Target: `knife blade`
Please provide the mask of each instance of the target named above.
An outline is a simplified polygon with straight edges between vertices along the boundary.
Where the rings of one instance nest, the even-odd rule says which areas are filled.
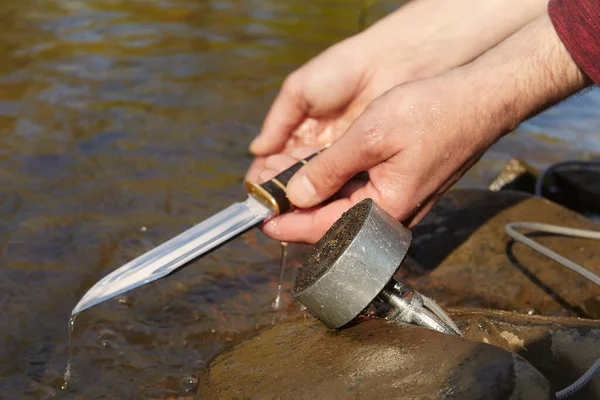
[[[100,280],[88,290],[73,309],[71,315],[74,315],[116,296],[166,276],[180,268],[273,217],[289,211],[293,208],[286,195],[286,185],[296,172],[311,159],[321,152],[316,152],[282,172],[272,179],[260,185],[250,182],[245,183],[248,196],[246,201],[233,204],[218,213],[118,268]]]

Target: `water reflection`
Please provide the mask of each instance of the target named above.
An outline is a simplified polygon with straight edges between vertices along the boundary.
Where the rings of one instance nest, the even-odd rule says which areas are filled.
[[[391,2],[351,2],[339,0],[321,0],[305,3],[268,0],[146,0],[24,0],[0,3],[0,100],[0,254],[1,265],[0,302],[3,312],[0,318],[0,398],[64,396],[60,389],[67,356],[67,324],[69,312],[84,292],[97,280],[120,265],[244,196],[241,179],[251,160],[246,151],[283,77],[314,54],[360,29],[361,4],[369,4],[368,23],[396,6]],[[273,311],[271,305],[278,283],[279,244],[254,231],[169,278],[137,290],[80,315],[74,332],[73,367],[77,377],[69,390],[81,398],[159,398],[189,394],[201,365],[225,346],[296,309],[288,294],[291,276],[300,256],[291,254],[281,311]],[[498,144],[465,179],[466,184],[482,184],[515,152],[536,165],[598,151],[598,90],[530,122]]]

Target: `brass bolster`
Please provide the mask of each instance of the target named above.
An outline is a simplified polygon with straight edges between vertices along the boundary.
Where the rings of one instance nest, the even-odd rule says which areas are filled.
[[[266,190],[262,186],[246,180],[245,185],[247,192],[255,198],[266,206],[274,210],[276,215],[280,215],[280,209],[279,205],[273,195],[272,195]]]
[[[295,208],[288,199],[286,186],[297,171],[311,159],[321,152],[319,151],[300,161],[286,169],[270,180],[260,185],[249,182],[244,182],[248,193],[271,209],[275,211],[275,215],[279,215]]]

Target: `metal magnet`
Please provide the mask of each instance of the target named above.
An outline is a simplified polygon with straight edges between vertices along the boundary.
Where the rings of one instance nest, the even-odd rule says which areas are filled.
[[[340,328],[360,314],[375,298],[388,304],[392,310],[395,319],[402,322],[414,323],[447,333],[460,334],[443,319],[450,320],[450,325],[455,325],[433,301],[415,291],[402,292],[402,286],[392,278],[406,255],[412,239],[411,232],[381,208],[371,199],[365,199],[343,214],[316,244],[298,273],[291,296],[303,304],[323,322],[331,328]],[[427,310],[426,303],[433,303],[435,310]],[[445,315],[438,315],[440,311]]]

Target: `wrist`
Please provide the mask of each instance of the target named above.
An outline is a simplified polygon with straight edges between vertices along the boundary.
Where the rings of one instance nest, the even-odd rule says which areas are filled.
[[[476,105],[476,117],[484,124],[478,131],[488,131],[494,140],[513,130],[523,121],[592,84],[573,60],[557,35],[546,12],[497,46],[473,62],[452,72],[470,88],[470,98],[478,98],[482,100]]]

